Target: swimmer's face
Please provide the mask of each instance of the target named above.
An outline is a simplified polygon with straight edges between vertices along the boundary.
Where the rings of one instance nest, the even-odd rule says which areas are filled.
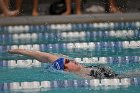
[[[65,71],[75,72],[80,70],[81,69],[81,65],[75,61],[73,60],[65,59],[65,64],[64,65]]]

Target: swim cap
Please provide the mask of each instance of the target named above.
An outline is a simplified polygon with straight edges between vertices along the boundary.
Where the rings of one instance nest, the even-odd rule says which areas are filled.
[[[52,65],[55,69],[60,70],[64,70],[64,58],[60,58],[58,59],[55,61],[54,61]]]

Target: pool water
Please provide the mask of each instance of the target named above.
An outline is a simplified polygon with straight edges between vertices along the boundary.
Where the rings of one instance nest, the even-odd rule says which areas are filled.
[[[0,29],[0,52],[1,50],[0,57],[0,92],[4,93],[11,92],[17,93],[26,92],[37,92],[42,93],[46,92],[57,93],[61,92],[74,93],[76,92],[81,93],[89,92],[90,93],[97,92],[112,93],[112,91],[116,93],[123,93],[125,92],[130,93],[135,92],[133,93],[138,93],[140,90],[139,86],[140,82],[140,67],[140,63],[139,65],[140,59],[140,32],[139,30],[140,26],[140,22],[121,22],[115,23],[111,22],[109,23],[101,23],[67,24],[59,24],[41,25],[7,26],[1,26]],[[55,87],[55,80],[61,83],[60,81],[68,80],[67,82],[75,80],[80,81],[85,79],[72,73],[57,71],[50,68],[46,69],[49,64],[42,64],[31,58],[26,56],[9,54],[6,51],[10,49],[14,49],[16,48],[23,48],[33,50],[37,50],[45,52],[54,53],[60,56],[66,55],[71,58],[75,59],[79,63],[87,65],[87,66],[92,65],[101,64],[109,66],[117,73],[120,74],[131,72],[132,73],[138,73],[138,75],[133,77],[135,82],[129,85],[105,86],[107,85],[99,86],[90,86],[82,85],[79,87],[72,86],[70,87]],[[49,81],[54,83],[53,87],[49,88],[43,88],[39,87],[34,89],[27,89],[17,88],[20,86],[16,86],[17,89],[9,89],[9,83],[17,82],[22,85],[21,82],[33,82],[35,81],[40,82],[45,81]],[[138,78],[137,81],[135,81],[135,78]],[[91,79],[87,79],[87,81]]]
[[[1,73],[0,78],[0,83],[9,82],[20,82],[29,81],[27,82],[36,81],[42,81],[49,80],[47,81],[60,80],[70,80],[85,79],[78,76],[71,73],[61,72],[59,71],[55,72],[48,69],[42,68],[44,67],[34,68],[35,67],[27,68],[13,68],[1,67],[0,70]],[[119,64],[113,65],[109,65],[116,73],[120,74],[130,72],[136,72],[140,70],[140,64],[136,63],[132,63],[134,64],[125,64],[117,65]],[[92,64],[90,65],[94,65],[96,64]],[[139,76],[140,78],[140,75]]]

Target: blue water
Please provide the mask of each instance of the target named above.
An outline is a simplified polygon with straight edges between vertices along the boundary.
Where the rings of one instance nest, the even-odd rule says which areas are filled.
[[[33,26],[31,25],[28,30],[20,30],[20,32],[18,32],[17,27],[19,26],[12,26],[14,27],[8,26],[4,26],[0,27],[1,28],[0,37],[0,52],[1,50],[0,57],[0,66],[3,66],[2,61],[15,60],[21,60],[32,59],[32,58],[25,56],[8,54],[6,51],[11,48],[15,45],[19,47],[21,46],[19,45],[25,45],[24,48],[26,48],[26,45],[30,45],[33,47],[34,44],[40,45],[38,50],[45,52],[53,53],[62,54],[66,55],[72,58],[76,58],[77,57],[81,58],[88,57],[88,58],[93,57],[112,57],[112,61],[108,60],[109,61],[106,65],[111,67],[116,73],[121,74],[131,72],[131,73],[140,71],[139,57],[140,55],[140,45],[132,47],[137,43],[131,45],[131,47],[127,48],[126,49],[123,45],[124,41],[128,42],[135,41],[139,41],[140,39],[140,34],[139,27],[134,23],[136,22],[125,22],[127,23],[121,22],[123,23],[114,23],[113,27],[108,26],[106,27],[98,27],[92,24],[71,24],[72,29],[70,29],[66,27],[65,30],[61,28],[61,29],[54,28],[53,29],[51,25],[43,26],[45,25],[37,25]],[[24,68],[18,67],[0,67],[0,83],[22,82],[43,81],[66,80],[76,80],[85,79],[72,73],[54,71],[50,69],[46,69],[43,67],[32,67],[28,68],[22,67]],[[0,92],[5,93],[9,92],[20,93],[25,92],[44,93],[48,92],[53,93],[58,93],[62,92],[67,93],[100,93],[98,92],[105,93],[113,93],[111,92],[118,93],[139,93],[140,90],[139,85],[132,85],[130,86],[112,86],[104,87],[106,86],[98,87],[94,87],[64,88],[42,89],[17,90],[5,91],[0,91]],[[78,48],[75,43],[88,43],[90,42],[95,42],[95,48]],[[69,48],[68,43],[70,43],[74,44],[74,48]],[[84,64],[87,65],[96,65],[94,64]],[[124,56],[129,56],[128,59]],[[120,63],[119,57],[120,57],[121,61]],[[119,32],[120,30],[121,34],[117,32]],[[77,33],[72,33],[72,32],[76,32]],[[112,34],[112,33],[116,33],[117,34]],[[130,30],[132,30],[132,34],[131,32]],[[129,62],[125,62],[129,60]],[[113,31],[115,32],[110,32]],[[49,64],[44,64],[47,65]]]
[[[1,67],[0,70],[1,73],[0,78],[0,83],[9,82],[20,82],[29,81],[27,82],[36,81],[42,81],[49,80],[47,81],[60,80],[72,80],[85,79],[81,77],[72,73],[57,71],[52,71],[51,69],[47,69],[43,67],[35,68],[34,67],[28,68],[13,68]],[[132,63],[134,64],[130,63],[132,64],[108,64],[108,66],[110,66],[116,73],[121,74],[131,72],[131,73],[134,72],[140,71],[140,64],[138,63]],[[95,64],[89,64],[92,65],[97,65]],[[89,65],[88,63],[87,65]],[[140,78],[140,75],[139,76]]]
[[[0,79],[1,83],[4,82],[19,82],[30,81],[28,82],[32,81],[36,81],[51,80],[49,81],[58,80],[68,80],[83,79],[79,77],[69,73],[57,73],[43,72],[45,71],[39,68],[37,69],[38,68],[33,69],[33,68],[28,69],[24,69],[18,68],[10,69],[2,68],[0,71],[3,71],[3,73],[1,73]],[[67,88],[56,88],[50,89],[52,88],[48,89],[50,88],[44,89],[45,88],[39,89],[27,89],[15,90],[11,90],[12,93],[27,93],[31,92],[36,93],[57,93],[62,92],[67,93],[65,92],[70,93],[99,93],[97,92],[106,93],[112,93],[112,90],[115,93],[139,93],[140,89],[139,86],[135,85],[137,86],[132,85],[134,86],[110,86],[94,87],[87,87],[71,88],[73,87]],[[10,91],[8,91],[1,91],[1,93],[6,93]],[[121,71],[123,71],[122,69]]]

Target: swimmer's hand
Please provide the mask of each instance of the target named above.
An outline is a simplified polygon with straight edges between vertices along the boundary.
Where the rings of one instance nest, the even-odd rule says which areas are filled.
[[[12,54],[21,53],[19,52],[24,51],[24,49],[11,49],[13,50],[8,50],[7,52]]]

